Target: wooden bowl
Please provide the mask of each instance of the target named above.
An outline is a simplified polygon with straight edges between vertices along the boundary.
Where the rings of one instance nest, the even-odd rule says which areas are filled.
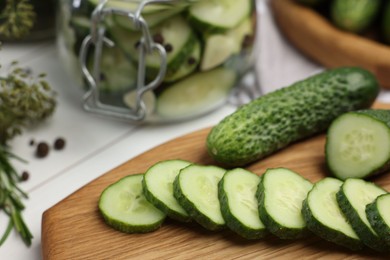
[[[343,31],[335,27],[332,23],[312,9],[301,5],[292,0],[270,0],[271,6],[276,23],[287,39],[303,53],[326,67],[331,68],[343,66],[359,66],[365,68],[375,74],[380,84],[383,88],[390,89],[390,46],[385,45],[370,39],[351,33]]]

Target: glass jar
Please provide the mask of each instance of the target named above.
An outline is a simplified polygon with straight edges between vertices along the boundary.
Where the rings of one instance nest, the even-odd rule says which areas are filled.
[[[244,75],[252,68],[256,26],[255,0],[76,0],[61,0],[59,5],[57,41],[62,59],[73,77],[77,79],[78,84],[85,87],[84,106],[86,110],[105,115],[136,121],[166,122],[182,120],[202,115],[215,109],[225,103],[232,90],[239,86]]]
[[[55,35],[55,28],[56,0],[3,0],[0,4],[0,41],[34,41],[52,39]]]

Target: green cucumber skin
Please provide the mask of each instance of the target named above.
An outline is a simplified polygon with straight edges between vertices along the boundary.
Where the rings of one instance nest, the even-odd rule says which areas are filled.
[[[208,230],[215,231],[222,230],[226,228],[226,223],[224,224],[218,224],[214,222],[209,218],[200,212],[198,210],[196,205],[184,196],[179,183],[179,176],[177,176],[173,184],[174,193],[174,197],[178,200],[179,204],[183,207],[185,211],[187,211],[191,218],[194,220],[206,229]]]
[[[360,110],[351,112],[347,112],[353,114],[359,114],[370,117],[371,118],[377,120],[381,122],[390,128],[390,110],[378,109],[363,109],[365,110]],[[372,171],[367,173],[365,176],[361,176],[361,178],[365,179],[385,172],[390,169],[390,156],[388,160],[388,161],[381,166],[375,169],[372,169]],[[326,163],[328,166],[328,168],[332,174],[336,177],[340,179],[345,179],[341,176],[334,170],[331,168],[327,155],[326,157]],[[327,134],[327,138],[329,138],[331,128],[329,128],[329,130]],[[327,141],[325,145],[327,146]],[[334,120],[338,120],[337,118]],[[342,115],[345,116],[346,114]]]
[[[379,237],[372,233],[368,226],[362,221],[359,215],[350,203],[344,192],[342,188],[336,194],[336,198],[340,208],[349,221],[354,230],[363,243],[373,249],[380,252],[384,252],[390,249],[385,245],[383,243]]]
[[[222,215],[225,220],[227,227],[239,235],[247,239],[258,239],[262,238],[269,233],[266,229],[260,230],[255,230],[244,225],[228,210],[228,207],[225,207],[221,206],[221,211]],[[227,195],[223,187],[224,183],[224,178],[222,178],[220,182],[218,184],[218,192],[219,200],[221,205],[229,205],[229,203]]]
[[[136,233],[147,233],[155,231],[161,227],[165,219],[163,219],[159,222],[155,223],[154,224],[153,226],[149,225],[144,225],[132,226],[130,229],[125,223],[121,223],[117,221],[113,221],[110,217],[107,217],[104,213],[100,212],[106,224],[118,231],[131,234]]]
[[[258,188],[256,192],[256,196],[258,200],[259,211],[259,215],[261,220],[264,224],[269,232],[282,239],[294,239],[306,237],[310,235],[311,233],[307,227],[301,228],[286,228],[285,226],[281,225],[272,218],[267,212],[264,206],[265,197],[264,186],[262,181],[260,181]]]
[[[324,131],[337,116],[348,111],[366,108],[372,104],[379,92],[379,85],[374,75],[366,70],[355,67],[342,67],[323,72],[296,83],[263,96],[243,106],[229,116],[225,118],[211,130],[207,138],[207,148],[210,155],[217,161],[229,166],[242,166],[258,160],[279,150],[296,141]]]
[[[313,215],[308,205],[307,198],[303,202],[302,214],[305,220],[308,229],[315,234],[320,237],[326,240],[334,243],[348,248],[355,251],[363,249],[363,243],[359,240],[354,239],[346,236],[335,230],[328,227],[317,220]]]
[[[128,225],[127,224],[117,220],[113,220],[111,217],[107,216],[105,212],[99,208],[99,212],[100,212],[102,217],[106,224],[118,231],[131,234],[136,233],[148,233],[156,230],[160,228],[164,222],[165,221],[165,217],[163,218],[159,221],[154,223],[154,225],[140,225],[128,227]],[[116,184],[117,183],[113,183],[104,189],[106,190]],[[131,176],[144,175],[142,174],[135,174]],[[104,193],[104,191],[103,191],[100,196],[100,200]]]
[[[381,0],[336,0],[332,2],[331,9],[331,18],[334,24],[340,28],[352,32],[359,33],[365,30],[375,20],[376,16],[379,11]]]
[[[389,194],[383,194],[385,195],[380,195],[375,201],[367,205],[366,208],[367,219],[368,219],[370,223],[372,228],[376,231],[380,238],[383,239],[390,247],[390,228],[385,222],[381,216],[377,207],[377,200],[382,196],[389,196]]]
[[[190,216],[181,214],[179,212],[172,210],[156,197],[146,188],[146,183],[144,178],[142,184],[145,198],[152,204],[157,208],[166,214],[169,218],[182,222],[189,222],[192,220]]]
[[[192,27],[196,28],[197,31],[204,34],[214,34],[223,33],[232,28],[228,28],[221,26],[215,25],[211,25],[209,22],[199,19],[191,14],[190,10],[187,19],[189,23],[190,23]],[[255,1],[251,1],[251,6],[248,11],[247,15],[244,16],[241,21],[238,22],[237,25],[244,20],[253,13],[253,11],[255,8]]]

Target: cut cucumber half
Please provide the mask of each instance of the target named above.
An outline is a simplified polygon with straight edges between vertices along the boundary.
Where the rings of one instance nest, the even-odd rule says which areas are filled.
[[[305,221],[301,213],[303,200],[306,198],[307,194],[312,188],[313,184],[298,174],[286,168],[275,168],[271,169],[268,169],[264,174],[258,187],[257,195],[259,206],[259,212],[260,218],[270,232],[282,239],[290,239],[302,237],[308,233]]]
[[[150,167],[145,174],[143,181],[144,194],[148,201],[164,212],[170,217],[177,220],[182,221],[190,221],[190,217],[186,211],[182,208],[178,202],[174,197],[173,192],[173,183],[180,170],[191,164],[192,163],[182,160],[168,160],[159,162]]]
[[[206,31],[216,31],[227,30],[235,27],[242,21],[247,17],[251,16],[252,4],[253,6],[252,0],[243,0],[239,1],[235,0],[212,0],[208,1],[200,1],[194,4],[189,7],[189,17],[191,21],[201,32]]]
[[[222,214],[227,226],[233,231],[245,238],[250,239],[256,239],[264,237],[267,233],[266,227],[265,226],[260,219],[258,209],[258,204],[256,196],[256,191],[261,178],[253,173],[244,169],[238,168],[226,172],[218,185],[218,193]]]
[[[366,205],[371,203],[379,196],[387,192],[373,183],[362,180],[363,179],[350,178],[345,181],[336,195],[339,206],[356,233],[364,244],[373,249],[379,251],[387,251],[388,247],[381,240],[370,224],[365,211]]]
[[[366,178],[370,176],[384,172],[390,168],[390,110],[364,110],[360,111],[346,113],[334,120],[328,130],[326,142],[326,159],[328,167],[334,176],[343,180],[347,178]]]
[[[168,87],[161,94],[157,99],[157,106],[156,111],[158,115],[167,119],[171,118],[176,119],[185,118],[191,116],[196,116],[204,113],[212,108],[222,105],[225,101],[236,81],[236,74],[233,70],[222,68],[218,68],[213,70],[194,74]]]
[[[370,204],[366,205],[366,214],[369,222],[371,226],[376,232],[382,240],[386,242],[389,247],[390,245],[390,194],[389,193],[378,196],[375,201]]]
[[[181,205],[195,221],[208,230],[218,230],[225,227],[225,221],[222,215],[220,205],[218,198],[218,184],[226,170],[215,166],[206,166],[193,164],[181,170],[174,182],[174,195]]]
[[[208,70],[216,67],[222,64],[226,61],[233,55],[239,53],[243,46],[244,37],[253,36],[253,27],[251,19],[249,17],[243,20],[237,27],[233,28],[222,34],[212,34],[205,36],[205,48],[203,53],[202,60],[200,67],[201,70]]]
[[[165,219],[166,215],[147,201],[143,194],[142,184],[143,174],[135,174],[123,178],[107,187],[101,194],[98,205],[100,211],[106,223],[110,226],[122,232],[131,233],[142,233],[154,231],[159,228]]]
[[[340,189],[343,182],[337,179],[328,177],[314,184],[313,188],[309,192],[303,203],[302,213],[308,228],[311,231],[315,234],[324,239],[351,249],[356,250],[363,248],[363,244],[349,223],[340,209],[336,199],[336,194]]]

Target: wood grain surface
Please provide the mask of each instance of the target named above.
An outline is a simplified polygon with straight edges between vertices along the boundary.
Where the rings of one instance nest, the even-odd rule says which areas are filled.
[[[69,196],[51,208],[44,212],[42,222],[42,254],[44,259],[56,260],[95,259],[258,259],[384,259],[389,257],[367,249],[358,252],[354,252],[323,240],[313,235],[308,238],[296,240],[282,240],[270,235],[265,238],[257,240],[246,240],[228,230],[216,232],[208,231],[195,223],[187,224],[167,220],[160,229],[154,232],[145,234],[126,234],[116,231],[105,224],[98,211],[98,200],[102,191],[110,184],[129,174],[142,173],[152,165],[161,160],[178,158],[202,164],[215,164],[206,151],[205,140],[210,129],[203,129],[178,138],[161,145],[134,158],[103,175]],[[267,168],[278,167],[288,167],[314,182],[329,175],[324,164],[324,150],[325,136],[322,134],[292,145],[246,168],[260,175],[264,173]],[[384,174],[370,180],[390,191],[390,174]],[[390,105],[377,104],[376,107],[390,109]]]
[[[312,59],[329,68],[343,66],[360,66],[369,70],[375,74],[383,88],[390,88],[390,46],[375,41],[355,34],[346,32],[338,29],[334,26],[328,20],[311,9],[299,4],[294,0],[271,0],[271,7],[276,21],[279,27],[288,40],[302,52]]]

